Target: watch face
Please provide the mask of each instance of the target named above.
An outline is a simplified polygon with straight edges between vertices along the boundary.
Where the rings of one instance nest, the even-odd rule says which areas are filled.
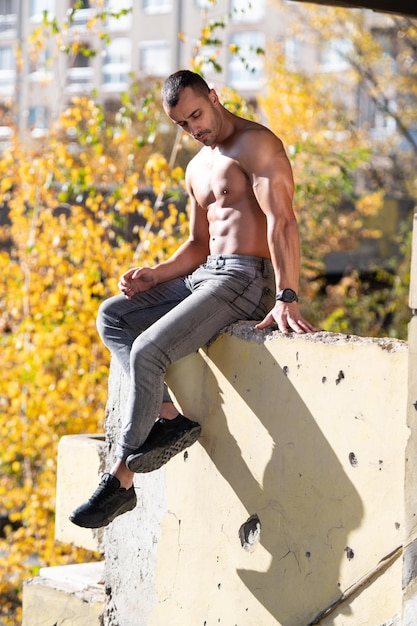
[[[282,300],[285,302],[292,302],[296,300],[297,299],[297,295],[296,294],[292,289],[287,288],[283,290],[282,295]]]
[[[278,301],[282,301],[287,303],[291,303],[295,301],[298,301],[298,297],[295,291],[290,288],[285,288],[278,293],[276,297],[277,302]]]

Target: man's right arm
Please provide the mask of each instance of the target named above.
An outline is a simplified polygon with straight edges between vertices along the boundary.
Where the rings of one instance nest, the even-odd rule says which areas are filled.
[[[187,189],[189,196],[190,215],[189,222],[189,235],[186,241],[166,260],[152,268],[146,267],[130,269],[122,275],[118,285],[120,289],[128,298],[138,292],[147,290],[155,285],[169,280],[187,275],[196,269],[199,265],[205,261],[209,252],[209,231],[206,211],[197,202],[194,196],[191,183],[187,177]]]
[[[209,253],[209,227],[207,217],[207,211],[200,206],[195,197],[191,180],[191,174],[193,167],[193,162],[190,162],[186,172],[186,184],[189,200],[189,235],[187,239],[169,258],[154,268],[157,282],[165,282],[171,279],[187,275],[196,269],[201,263],[205,262]]]

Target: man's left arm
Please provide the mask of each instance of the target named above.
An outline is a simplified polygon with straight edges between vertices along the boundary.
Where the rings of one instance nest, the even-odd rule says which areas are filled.
[[[291,166],[281,141],[273,135],[267,132],[257,143],[256,151],[252,152],[253,174],[253,190],[258,203],[267,218],[267,229],[268,245],[275,274],[277,296],[285,289],[289,289],[298,294],[300,265],[300,244],[298,226],[293,207],[294,182]],[[261,322],[257,324],[255,328],[265,328],[276,322],[280,331],[286,334],[291,330],[300,334],[314,331],[314,328],[301,314],[297,300],[286,302],[282,300],[277,300],[273,308]]]

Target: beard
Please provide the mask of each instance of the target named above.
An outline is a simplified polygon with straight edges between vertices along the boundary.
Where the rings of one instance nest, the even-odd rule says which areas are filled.
[[[197,135],[193,135],[194,138],[201,143],[206,146],[212,146],[216,144],[217,139],[217,135],[212,132],[211,130],[207,129],[203,130],[205,131],[200,131]]]

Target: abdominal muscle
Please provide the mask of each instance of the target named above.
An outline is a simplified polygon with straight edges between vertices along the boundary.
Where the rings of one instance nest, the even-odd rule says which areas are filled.
[[[225,254],[238,254],[270,258],[266,235],[266,219],[255,200],[251,201],[241,201],[235,207],[224,206],[216,202],[209,206],[207,212],[207,217],[209,224],[209,242],[210,254],[216,255]]]

